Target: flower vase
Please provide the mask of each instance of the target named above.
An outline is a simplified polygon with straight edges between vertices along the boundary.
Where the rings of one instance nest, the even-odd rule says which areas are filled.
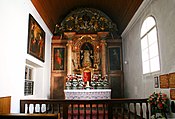
[[[151,119],[167,119],[167,118],[166,114],[164,110],[156,110],[152,111],[154,112],[151,117]]]

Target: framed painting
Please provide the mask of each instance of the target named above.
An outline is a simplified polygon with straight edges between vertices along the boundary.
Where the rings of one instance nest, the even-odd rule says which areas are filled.
[[[65,62],[66,59],[65,58],[66,56],[65,49],[64,45],[63,47],[59,46],[53,46],[52,49],[52,62],[53,60],[52,65],[52,71],[61,71],[59,72],[64,71],[65,71],[65,66],[66,60]]]
[[[121,47],[117,47],[111,46],[113,47],[109,47],[108,49],[108,53],[109,57],[108,55],[109,61],[109,69],[110,71],[114,71],[121,70],[121,63],[122,65],[121,60]]]
[[[44,31],[34,18],[31,14],[29,14],[29,18],[28,31],[28,44],[27,53],[44,62],[45,58],[45,33]]]

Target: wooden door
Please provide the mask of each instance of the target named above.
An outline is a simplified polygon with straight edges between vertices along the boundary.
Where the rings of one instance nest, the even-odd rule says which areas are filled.
[[[122,44],[121,40],[112,40],[107,42],[108,43],[107,50],[107,62],[108,60],[106,67],[107,65],[108,72],[108,76],[111,89],[111,98],[122,98],[124,94],[124,88],[123,88],[124,86],[122,66]]]
[[[122,98],[123,96],[123,75],[119,74],[110,74],[109,78],[111,86],[111,98]]]

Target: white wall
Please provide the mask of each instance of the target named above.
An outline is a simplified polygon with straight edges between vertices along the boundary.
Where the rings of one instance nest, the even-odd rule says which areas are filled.
[[[136,20],[136,21],[129,25],[122,35],[123,41],[123,51],[124,51],[123,55],[123,59],[128,61],[128,64],[124,65],[124,72],[125,76],[124,78],[125,86],[124,91],[125,89],[125,96],[129,98],[146,98],[152,93],[155,91],[159,91],[167,93],[169,97],[169,89],[155,89],[154,86],[154,81],[153,77],[157,75],[163,74],[170,73],[175,71],[175,22],[174,24],[175,18],[175,0],[145,0],[144,3],[148,3],[150,5],[142,7],[141,11],[136,15],[134,15],[138,18],[132,18]],[[154,74],[148,75],[142,75],[142,66],[141,53],[140,32],[141,26],[146,17],[151,16],[149,15],[153,15],[155,18],[157,23],[160,54],[161,67],[161,71]]]
[[[0,21],[0,97],[7,96],[12,96],[11,108],[11,112],[19,112],[19,100],[23,98],[30,98],[25,96],[24,95],[24,82],[25,66],[26,62],[31,65],[36,66],[37,76],[35,89],[35,93],[34,98],[47,98],[50,94],[50,82],[51,52],[51,41],[52,35],[48,28],[44,22],[35,9],[30,0],[1,0],[0,3],[0,16],[1,14]],[[29,14],[30,12],[35,19],[40,25],[46,33],[46,37],[45,41],[46,45],[45,52],[45,61],[44,63],[31,56],[27,53],[27,49],[28,27],[28,22]]]

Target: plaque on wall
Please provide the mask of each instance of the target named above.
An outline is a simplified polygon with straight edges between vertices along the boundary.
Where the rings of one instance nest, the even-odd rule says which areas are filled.
[[[175,89],[170,89],[170,96],[171,100],[175,100]]]
[[[175,73],[170,73],[169,76],[169,88],[175,88]]]
[[[169,83],[168,74],[163,74],[165,75],[161,75],[159,76],[160,84],[160,88],[169,88]]]
[[[155,88],[159,88],[159,79],[157,75],[155,78],[154,76],[154,86]]]

